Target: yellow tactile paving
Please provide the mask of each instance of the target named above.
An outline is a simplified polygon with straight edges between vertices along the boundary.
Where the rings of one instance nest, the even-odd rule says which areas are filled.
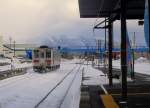
[[[106,108],[119,108],[119,107],[115,101],[114,100],[112,96],[110,95],[100,95],[100,96],[105,107]]]

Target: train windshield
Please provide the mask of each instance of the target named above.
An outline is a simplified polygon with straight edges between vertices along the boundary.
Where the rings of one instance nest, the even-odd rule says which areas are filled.
[[[51,50],[46,50],[46,58],[51,58]]]
[[[39,58],[39,51],[38,50],[34,50],[34,58]]]
[[[44,58],[44,52],[41,52],[40,57],[43,58]]]

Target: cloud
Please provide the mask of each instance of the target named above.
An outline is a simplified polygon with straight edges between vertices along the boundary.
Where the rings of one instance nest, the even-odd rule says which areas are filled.
[[[72,27],[75,23],[73,22],[79,20],[79,18],[78,5],[77,0],[32,0],[1,0],[0,3],[0,33],[6,37],[7,38],[10,36],[19,41],[21,41],[28,38],[33,37],[44,35],[49,33],[54,34],[60,32],[61,32],[61,34],[66,34],[68,28]],[[65,33],[64,32],[65,29]]]
[[[51,40],[51,37],[57,37],[66,36],[72,38],[76,38],[77,36],[78,40],[80,36],[89,36],[93,38],[94,38],[94,36],[92,30],[93,24],[95,21],[95,19],[84,19],[80,18],[79,13],[78,4],[78,0],[0,0],[0,35],[4,36],[5,41],[8,41],[9,37],[11,37],[18,42],[26,43],[28,42],[33,43],[31,42],[38,43],[45,42],[45,40]],[[95,34],[95,37],[99,37],[103,39],[104,39],[104,31],[102,30]],[[115,33],[115,37],[119,37],[118,30],[119,32],[119,27],[117,24],[116,28],[118,28],[113,32]],[[131,29],[135,28],[136,24],[129,24],[131,25]],[[138,29],[137,29],[135,30],[142,31]]]

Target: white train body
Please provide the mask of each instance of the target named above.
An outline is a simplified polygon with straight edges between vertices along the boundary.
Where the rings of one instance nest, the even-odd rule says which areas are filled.
[[[56,69],[60,67],[60,60],[61,62],[60,58],[61,60],[60,53],[58,52],[59,51],[53,48],[43,47],[39,47],[41,48],[37,48],[33,50],[32,57],[33,67],[34,71],[39,72],[48,71]]]

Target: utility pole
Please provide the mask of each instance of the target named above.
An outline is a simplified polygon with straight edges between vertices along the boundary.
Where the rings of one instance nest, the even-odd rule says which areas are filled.
[[[134,79],[134,49],[136,48],[135,45],[136,47],[135,42],[136,44],[135,36],[135,32],[133,32],[133,34],[132,41],[130,41],[131,45],[131,49],[132,57],[131,70],[132,68],[131,73],[131,78]]]
[[[102,47],[101,43],[102,45],[102,41],[101,39],[99,45],[100,43],[100,51],[99,49],[100,53],[100,58],[102,64]]]
[[[100,66],[100,41],[102,41],[98,39],[97,42],[97,47],[98,51],[97,49],[98,59],[98,69]]]
[[[105,52],[106,50],[107,45],[106,47],[107,44],[106,43],[107,42],[106,31],[106,17],[105,19]]]
[[[15,39],[14,41],[14,58],[15,56]]]
[[[105,20],[105,45],[104,58],[104,67],[106,71],[106,58],[107,60],[106,55],[106,49],[107,51],[106,47],[107,48],[106,44],[107,46],[107,42],[106,31],[107,33],[106,28],[106,17]]]
[[[9,37],[10,45],[9,44],[10,48],[11,50],[11,43],[12,39],[13,38]]]
[[[133,48],[136,48],[136,40],[135,33],[134,31],[133,40]]]

